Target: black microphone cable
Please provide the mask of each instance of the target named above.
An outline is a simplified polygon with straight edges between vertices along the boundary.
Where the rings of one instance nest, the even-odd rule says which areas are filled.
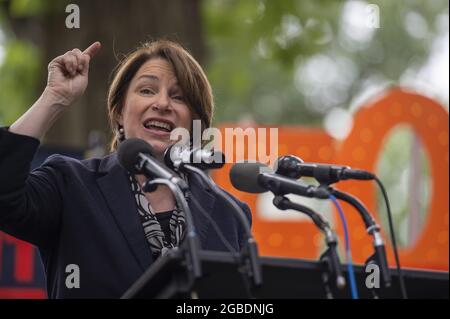
[[[346,286],[346,282],[340,267],[340,263],[337,251],[337,237],[335,233],[332,229],[328,221],[324,219],[321,215],[305,205],[293,202],[283,195],[276,195],[273,200],[273,204],[278,208],[282,210],[292,209],[300,213],[303,213],[310,217],[314,223],[325,236],[325,242],[328,248],[320,257],[320,261],[327,270],[329,274],[323,273],[321,277],[324,282],[327,296],[329,299],[333,298],[330,287],[328,285],[330,278],[328,277],[332,277],[336,280],[335,285],[338,289],[342,289]]]
[[[211,223],[215,231],[226,248],[230,253],[235,263],[239,265],[241,262],[238,251],[235,249],[225,237],[222,231],[212,217],[206,212],[202,206],[194,196],[191,196],[190,199],[197,208],[200,213]],[[247,278],[244,277],[244,273],[240,271],[238,272],[242,278],[244,285],[246,294],[248,298],[253,299],[255,298],[251,291],[250,287],[249,287]]]
[[[383,196],[387,211],[389,227],[390,231],[390,235],[392,243],[394,255],[396,263],[397,273],[399,278],[400,288],[403,299],[407,299],[407,293],[404,280],[403,273],[401,268],[399,256],[396,241],[395,231],[394,231],[392,214],[390,207],[390,203],[384,186],[380,179],[375,175],[375,180],[381,191]]]
[[[387,261],[384,242],[380,232],[380,227],[369,213],[364,204],[355,197],[347,193],[340,191],[329,186],[319,186],[322,187],[326,187],[330,194],[341,200],[345,201],[351,205],[357,210],[364,221],[365,226],[367,231],[373,238],[373,243],[375,251],[374,255],[368,258],[367,263],[375,262],[380,268],[381,273],[383,282],[386,287],[391,287],[391,277]]]
[[[379,187],[382,193],[387,210],[387,215],[388,217],[390,234],[396,265],[397,273],[399,278],[399,282],[401,293],[403,299],[407,299],[407,294],[403,274],[401,267],[400,262],[396,240],[395,231],[393,225],[393,220],[387,193],[382,183],[376,175],[374,175],[374,179]],[[347,194],[336,190],[333,190],[332,193],[337,197],[341,199],[352,203],[352,205],[356,208],[357,206],[359,211],[365,211],[366,213],[362,215],[367,228],[367,226],[374,223],[373,219],[368,213],[364,206],[364,205]],[[330,186],[329,189],[332,189]]]
[[[393,220],[387,193],[380,179],[374,174],[366,171],[358,170],[351,170],[364,176],[363,180],[375,180],[382,193],[386,207],[391,240],[396,264],[397,272],[399,279],[401,294],[404,299],[407,299],[407,294],[403,274],[401,267],[396,240],[395,230],[393,224]],[[283,156],[279,158],[277,164],[278,168],[277,173],[287,176],[295,178],[301,177],[300,172],[296,167],[305,163],[303,160],[294,156],[289,155],[287,156]],[[322,168],[321,174],[312,174],[319,182],[327,181],[327,184],[336,182],[340,180],[343,176],[335,176],[331,179],[330,175],[331,171],[326,171],[327,165],[319,165],[317,168]],[[364,220],[367,226],[370,222],[370,217],[365,215]],[[314,165],[309,166],[306,162],[306,168],[313,169]],[[343,179],[345,179],[352,178],[351,176]],[[309,170],[308,177],[311,173]],[[331,169],[332,166],[328,165]]]
[[[246,219],[245,215],[242,210],[232,198],[225,192],[218,187],[203,171],[198,168],[191,165],[186,164],[182,167],[190,172],[198,175],[203,180],[216,195],[224,199],[227,204],[232,207],[232,211],[233,211],[240,222],[244,227],[247,236],[246,249],[246,253],[248,256],[249,265],[248,266],[249,274],[252,278],[254,287],[257,287],[261,285],[263,280],[260,266],[258,253],[257,244],[252,235],[248,220]]]

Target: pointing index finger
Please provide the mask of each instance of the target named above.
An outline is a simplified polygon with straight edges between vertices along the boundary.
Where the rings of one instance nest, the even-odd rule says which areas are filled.
[[[97,41],[97,42],[94,43],[90,45],[87,49],[83,51],[83,54],[87,54],[91,58],[97,54],[101,47],[101,43]]]

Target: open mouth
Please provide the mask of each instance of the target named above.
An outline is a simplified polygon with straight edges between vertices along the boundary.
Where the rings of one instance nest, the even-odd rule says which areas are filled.
[[[173,130],[174,126],[172,123],[160,120],[150,119],[148,120],[146,120],[143,125],[146,129],[157,130],[155,131],[165,132],[169,133],[170,132]]]

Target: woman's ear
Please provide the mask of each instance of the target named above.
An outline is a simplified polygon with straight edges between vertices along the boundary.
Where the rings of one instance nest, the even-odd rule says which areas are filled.
[[[117,117],[117,125],[124,127],[123,126],[123,118],[122,114],[119,114]]]
[[[116,131],[117,136],[117,140],[120,142],[124,140],[125,140],[125,132],[123,126],[119,121],[118,119],[117,124],[117,133]]]

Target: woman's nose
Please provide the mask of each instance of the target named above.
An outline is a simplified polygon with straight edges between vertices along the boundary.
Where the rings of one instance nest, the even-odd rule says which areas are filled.
[[[157,100],[155,104],[153,106],[155,107],[155,105],[157,106],[158,110],[163,111],[165,111],[169,109],[170,105],[170,98],[166,92],[160,91],[158,95],[157,96]]]

